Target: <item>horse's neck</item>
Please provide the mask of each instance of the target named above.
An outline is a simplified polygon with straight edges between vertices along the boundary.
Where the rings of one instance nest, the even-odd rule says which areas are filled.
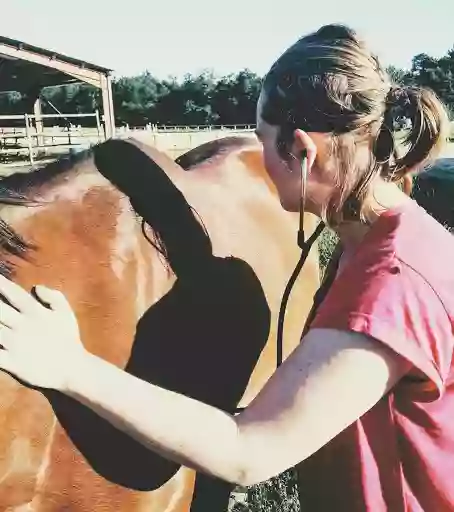
[[[30,261],[15,260],[16,268],[14,280],[28,288],[39,283],[62,290],[76,309],[88,348],[114,363],[123,365],[127,360],[137,321],[147,308],[170,289],[173,277],[164,266],[156,251],[143,236],[139,219],[131,209],[128,199],[120,193],[97,173],[86,172],[76,176],[66,176],[38,192],[46,204],[35,207],[8,207],[1,214],[23,238],[38,248],[29,254]]]
[[[149,306],[167,292],[172,284],[172,278],[160,260],[156,251],[142,235],[140,221],[130,207],[129,201],[98,173],[89,170],[60,176],[43,184],[31,192],[44,201],[40,206],[1,206],[0,216],[24,239],[37,247],[28,253],[28,261],[16,257],[13,280],[28,288],[38,283],[62,290],[76,312],[84,345],[93,353],[121,367],[125,366],[130,356],[138,319]],[[23,387],[6,375],[0,375],[1,392],[0,399],[0,453],[0,477],[5,484],[0,485],[0,510],[27,509],[27,504],[36,511],[46,509],[47,497],[52,496],[56,509],[63,509],[72,503],[77,511],[86,503],[99,503],[105,508],[123,502],[118,496],[124,495],[125,510],[138,510],[142,499],[148,503],[147,510],[165,510],[172,499],[178,502],[178,492],[190,500],[191,479],[184,480],[184,474],[172,484],[143,498],[135,493],[111,486],[81,464],[81,457],[61,432],[49,406],[42,396]],[[79,480],[80,486],[70,487],[74,480]]]

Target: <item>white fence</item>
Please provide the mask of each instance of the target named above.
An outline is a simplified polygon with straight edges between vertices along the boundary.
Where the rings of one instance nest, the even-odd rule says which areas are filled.
[[[0,115],[0,157],[6,161],[9,155],[17,160],[26,159],[33,165],[36,157],[44,155],[55,154],[76,146],[88,146],[103,140],[105,136],[98,110],[93,113],[83,114],[43,114],[38,116],[29,114],[17,115]],[[74,123],[85,118],[93,118],[96,128],[90,129],[85,129]],[[67,126],[63,128],[59,126],[44,127],[44,120],[61,119],[66,120]],[[23,121],[23,126],[15,127],[2,127],[1,124],[12,124],[7,121]]]
[[[193,131],[197,132],[204,131],[217,131],[221,130],[232,131],[244,131],[249,132],[254,130],[256,126],[255,124],[232,124],[210,125],[164,125],[148,124],[143,127],[131,127],[127,125],[121,127],[117,127],[117,131],[145,130],[155,132],[184,132]]]
[[[33,166],[38,160],[46,157],[53,158],[74,148],[79,148],[89,147],[105,139],[105,134],[99,112],[88,114],[64,114],[42,115],[38,118],[33,115],[0,116],[0,157],[4,166],[13,163],[23,164],[27,161]],[[222,138],[232,133],[239,134],[252,134],[256,125],[192,125],[188,126],[166,125],[161,126],[149,124],[143,127],[120,126],[116,128],[116,135],[123,136],[131,135],[170,154],[173,158],[194,147],[214,139]],[[50,119],[65,119],[68,123],[67,127],[54,126],[50,127],[43,127],[43,121]],[[96,128],[84,128],[76,124],[78,120],[90,117],[95,119]],[[1,127],[3,121],[23,121],[23,126],[15,127]]]

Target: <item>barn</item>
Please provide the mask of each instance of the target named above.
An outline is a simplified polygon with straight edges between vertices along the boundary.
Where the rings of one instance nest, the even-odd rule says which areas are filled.
[[[22,94],[24,116],[15,116],[24,118],[25,129],[22,138],[27,139],[30,152],[32,143],[29,129],[33,123],[36,142],[39,146],[43,145],[41,134],[43,123],[43,115],[41,111],[41,104],[40,95],[43,89],[50,86],[57,86],[75,83],[86,83],[101,90],[102,94],[104,137],[109,138],[115,134],[115,122],[112,92],[112,84],[111,69],[97,65],[29,44],[22,41],[0,36],[0,93],[16,91]],[[8,138],[9,134],[2,133],[0,136],[2,143]],[[0,120],[10,118],[14,116],[0,116]],[[20,139],[20,134],[16,139]]]

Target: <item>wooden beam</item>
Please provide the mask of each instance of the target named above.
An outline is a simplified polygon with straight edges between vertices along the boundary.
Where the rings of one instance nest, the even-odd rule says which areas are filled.
[[[104,76],[100,73],[97,79],[94,79],[86,77],[82,78],[78,75],[69,72],[65,72],[66,75],[71,76],[77,80],[82,81],[97,88],[102,88],[102,82],[101,77]]]
[[[105,128],[105,134],[107,140],[115,136],[116,131],[115,124],[114,108],[113,103],[112,86],[111,77],[103,75],[101,79],[102,87],[103,109]]]
[[[30,62],[60,71],[65,74],[72,76],[77,79],[94,85],[100,87],[100,78],[103,74],[103,73],[79,67],[75,65],[61,61],[57,57],[52,58],[35,53],[28,50],[23,50],[6,44],[0,43],[0,55],[2,54],[6,56]],[[95,85],[95,81],[99,85]]]

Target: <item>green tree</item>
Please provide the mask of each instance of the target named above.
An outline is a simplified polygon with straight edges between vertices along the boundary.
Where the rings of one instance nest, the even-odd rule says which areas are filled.
[[[154,118],[156,114],[157,105],[162,94],[165,93],[165,88],[161,82],[155,78],[148,72],[145,72],[137,76],[131,77],[123,77],[113,83],[113,98],[117,122],[121,125],[128,124],[132,126],[144,126]]]
[[[162,125],[245,124],[255,124],[256,106],[262,82],[261,77],[248,69],[244,69],[236,73],[216,78],[211,71],[205,71],[197,75],[188,74],[181,80],[170,78],[162,80],[155,77],[146,71],[139,75],[119,78],[113,81],[113,98],[116,117],[118,125],[143,126],[149,123]],[[423,53],[414,56],[410,70],[401,69],[395,66],[389,66],[387,70],[395,83],[421,85],[433,89],[454,113],[454,47],[441,58],[435,58]],[[88,113],[101,108],[102,103],[100,91],[86,84],[71,84],[66,86],[46,88],[42,95],[62,113]],[[16,93],[0,94],[0,113],[7,114],[23,113],[23,95]],[[45,114],[55,111],[48,105],[44,105]],[[86,124],[94,121],[87,119],[79,122]]]
[[[454,109],[454,48],[443,57],[439,59],[431,57],[424,53],[416,55],[413,59],[412,63],[411,76],[413,83],[432,89],[448,107],[452,112]]]
[[[245,69],[234,75],[234,74],[223,77],[217,82],[214,93],[212,107],[218,117],[220,124],[254,124],[256,119],[256,104],[259,96],[261,85],[261,78],[257,75],[249,70]]]
[[[409,71],[402,69],[392,65],[391,65],[386,68],[387,72],[391,78],[396,84],[405,85],[409,84],[411,81],[411,75]]]

